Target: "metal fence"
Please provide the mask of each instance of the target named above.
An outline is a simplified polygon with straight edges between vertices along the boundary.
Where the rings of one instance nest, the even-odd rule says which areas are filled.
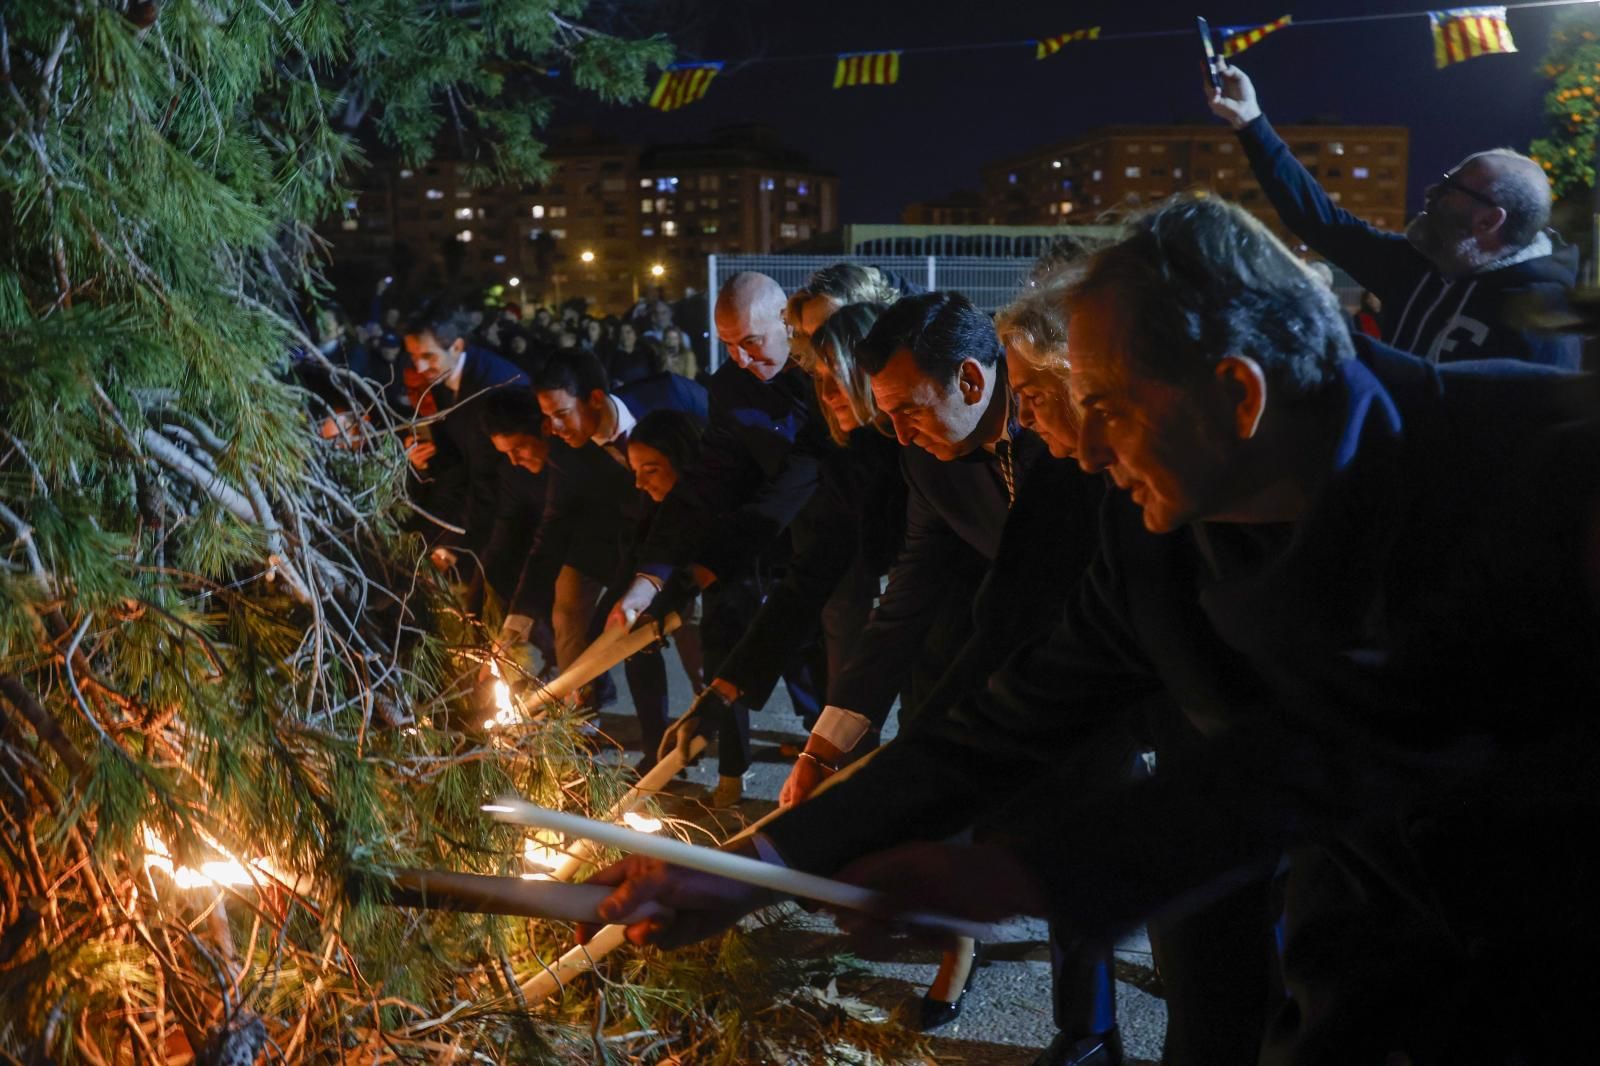
[[[766,255],[726,256],[712,255],[708,256],[706,293],[713,301],[724,280],[741,271],[756,271],[774,278],[788,294],[800,289],[815,271],[838,262],[853,262],[885,270],[924,290],[942,289],[963,292],[977,307],[992,313],[1007,305],[1020,289],[1035,259],[938,256],[914,256]],[[727,354],[713,332],[711,338],[711,367],[719,367]]]

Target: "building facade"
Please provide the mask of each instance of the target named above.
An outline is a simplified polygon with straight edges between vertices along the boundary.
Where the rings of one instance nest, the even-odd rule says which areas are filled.
[[[983,167],[982,215],[990,224],[1029,225],[1090,222],[1128,212],[1188,189],[1208,189],[1247,208],[1294,248],[1299,242],[1285,231],[1253,175],[1234,132],[1223,126],[1113,126]],[[1382,229],[1400,230],[1405,224],[1409,131],[1401,126],[1296,125],[1277,128],[1294,153],[1342,207]]]
[[[417,169],[375,164],[342,215],[324,227],[337,274],[375,279],[389,273],[412,292],[487,292],[498,286],[508,302],[555,304],[580,297],[601,313],[625,311],[638,297],[661,294],[672,300],[701,285],[706,254],[775,253],[838,226],[838,180],[778,144],[770,132],[755,126],[719,131],[706,143],[639,148],[578,136],[556,142],[547,153],[552,169],[543,184],[518,188],[474,186],[467,165],[441,159]]]

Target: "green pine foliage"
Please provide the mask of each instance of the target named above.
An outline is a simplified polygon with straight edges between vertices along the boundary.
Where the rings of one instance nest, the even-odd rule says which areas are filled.
[[[1545,112],[1552,133],[1547,137],[1534,140],[1529,153],[1547,171],[1556,197],[1567,198],[1594,188],[1595,176],[1596,132],[1600,117],[1600,19],[1592,9],[1561,13],[1540,70],[1553,83],[1545,98]]]
[[[484,820],[479,805],[505,790],[584,810],[608,804],[622,786],[563,710],[488,738],[469,727],[483,631],[461,615],[407,533],[400,429],[357,379],[325,367],[345,397],[343,417],[293,383],[286,353],[310,349],[298,310],[319,294],[317,224],[343,201],[363,128],[416,164],[446,140],[484,182],[536,179],[544,166],[539,135],[551,112],[549,68],[560,67],[578,88],[614,101],[638,101],[671,48],[663,39],[621,40],[584,28],[584,0],[0,0],[0,628],[0,1047],[8,1061],[118,1063],[485,1059],[504,1062],[653,1061],[671,1052],[675,1033],[723,1047],[732,1036],[718,1014],[760,965],[747,953],[731,966],[708,949],[660,971],[609,969],[602,983],[553,1005],[529,1007],[518,988],[570,945],[570,930],[545,923],[399,909],[386,904],[388,870],[400,865],[515,874],[523,839]],[[183,888],[170,872],[226,857],[270,863],[251,883]]]

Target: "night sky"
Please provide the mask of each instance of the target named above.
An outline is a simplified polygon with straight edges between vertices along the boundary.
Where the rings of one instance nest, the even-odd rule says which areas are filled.
[[[1160,0],[1141,2],[1044,3],[1037,0],[808,0],[683,0],[693,13],[676,34],[682,57],[729,61],[704,101],[671,113],[567,101],[556,123],[581,123],[623,142],[656,143],[700,139],[717,126],[760,121],[841,179],[843,222],[896,222],[905,203],[978,187],[981,164],[1108,124],[1211,120],[1199,90],[1199,48],[1196,36],[1072,44],[1042,62],[1027,47],[905,56],[898,86],[832,90],[833,59],[739,65],[741,59],[1036,38],[1098,23],[1104,33],[1183,28],[1204,13],[1214,26],[1265,22],[1291,11],[1299,19],[1415,10],[1421,4],[1317,0],[1231,3],[1206,9]],[[1426,17],[1351,25],[1284,29],[1242,55],[1239,64],[1254,80],[1268,116],[1281,125],[1320,117],[1355,124],[1402,124],[1412,129],[1409,202],[1416,208],[1424,185],[1472,150],[1504,145],[1522,150],[1543,131],[1541,112],[1546,83],[1535,74],[1557,12],[1546,8],[1509,13],[1519,53],[1478,58],[1440,71],[1434,68],[1431,33]]]

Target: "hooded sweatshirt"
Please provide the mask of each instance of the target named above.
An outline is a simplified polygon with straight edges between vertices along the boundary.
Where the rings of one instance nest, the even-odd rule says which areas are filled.
[[[1530,245],[1464,277],[1446,277],[1402,235],[1379,230],[1335,204],[1262,115],[1237,132],[1259,184],[1289,230],[1382,301],[1380,324],[1384,342],[1435,363],[1491,358],[1508,358],[1578,370],[1582,348],[1578,337],[1540,333],[1515,324],[1515,307],[1521,300],[1535,300],[1544,305],[1562,305],[1578,274],[1578,250],[1546,231]]]

